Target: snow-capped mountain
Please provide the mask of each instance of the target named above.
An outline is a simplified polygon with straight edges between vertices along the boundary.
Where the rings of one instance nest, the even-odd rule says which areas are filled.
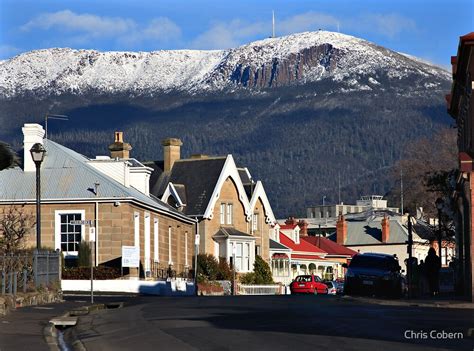
[[[418,138],[431,135],[439,127],[450,123],[444,103],[444,95],[450,88],[450,74],[442,69],[416,58],[387,49],[361,39],[337,33],[318,31],[261,40],[234,49],[215,51],[100,52],[91,50],[51,49],[28,52],[0,63],[0,138],[20,147],[21,125],[26,122],[43,122],[46,113],[69,115],[69,121],[50,121],[48,136],[91,157],[107,154],[114,130],[124,130],[126,140],[133,145],[132,156],[142,160],[161,159],[161,138],[178,137],[183,140],[183,155],[202,153],[217,155],[233,154],[239,165],[248,166],[255,178],[263,180],[275,213],[280,217],[290,214],[303,215],[305,206],[316,203],[325,195],[328,202],[335,202],[340,177],[342,201],[353,202],[361,195],[372,193],[385,194],[391,187],[390,168],[400,157],[405,146]]]
[[[217,91],[238,86],[257,88],[264,88],[294,84],[302,84],[328,79],[341,82],[353,89],[368,90],[380,84],[379,79],[402,79],[414,75],[418,75],[421,86],[432,87],[439,84],[432,78],[447,77],[447,73],[439,68],[351,36],[333,32],[317,31],[261,40],[234,49],[218,51],[179,50],[147,52],[100,52],[92,50],[52,49],[34,51],[19,55],[0,64],[0,96],[8,98],[29,93],[52,95],[64,93],[84,94],[90,92],[144,94],[144,95],[175,91],[197,93],[204,91]]]

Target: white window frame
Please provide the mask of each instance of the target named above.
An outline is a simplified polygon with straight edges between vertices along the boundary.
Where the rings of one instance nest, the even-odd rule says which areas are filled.
[[[233,205],[232,203],[228,203],[226,207],[227,213],[227,224],[232,225],[233,223]]]
[[[155,262],[159,262],[159,220],[158,218],[154,218],[154,260]]]
[[[226,205],[225,203],[221,203],[220,206],[220,223],[221,225],[225,225],[225,217]]]
[[[61,251],[61,215],[66,214],[80,214],[82,220],[85,220],[85,210],[81,209],[76,209],[72,210],[55,210],[55,249],[59,249]],[[66,251],[63,255],[72,256],[78,256],[78,251]],[[85,225],[81,225],[81,241],[85,239]]]
[[[172,228],[173,227],[169,226],[168,231],[168,256],[169,258],[168,263],[169,265],[173,265],[172,254],[172,247],[171,243],[172,237]]]
[[[147,274],[146,273],[151,271],[151,249],[150,244],[151,246],[150,239],[151,241],[150,234],[151,236],[150,229],[150,214],[149,212],[145,212],[144,217],[144,267],[145,275]]]
[[[259,217],[259,213],[257,212],[253,214],[252,229],[252,231],[258,231],[258,225]]]

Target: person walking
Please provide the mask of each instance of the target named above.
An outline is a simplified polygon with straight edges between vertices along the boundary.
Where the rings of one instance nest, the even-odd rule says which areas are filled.
[[[441,267],[441,262],[440,258],[436,254],[435,248],[430,248],[427,256],[425,260],[425,264],[424,266],[427,279],[431,296],[436,296],[439,292],[439,274]]]

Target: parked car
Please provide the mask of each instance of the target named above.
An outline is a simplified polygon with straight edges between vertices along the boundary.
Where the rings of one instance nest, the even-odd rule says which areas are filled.
[[[337,280],[335,281],[336,289],[337,294],[343,294],[344,292],[344,281],[342,280]]]
[[[296,277],[290,286],[291,293],[294,294],[306,293],[315,294],[327,294],[328,288],[322,281],[319,276],[315,275],[301,275]]]
[[[330,295],[336,295],[337,293],[337,283],[334,281],[326,281],[325,284],[326,285],[328,289],[327,290],[327,294]]]
[[[402,294],[402,279],[400,271],[401,269],[396,256],[386,254],[370,253],[363,254],[358,254],[353,257],[349,266],[343,265],[347,270],[345,278],[344,290],[345,294],[359,294],[382,295],[388,295],[399,298]]]

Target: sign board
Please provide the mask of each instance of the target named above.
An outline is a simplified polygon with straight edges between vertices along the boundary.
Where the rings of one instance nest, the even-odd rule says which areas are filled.
[[[68,223],[71,225],[92,225],[93,221],[94,220],[72,220]]]
[[[197,234],[195,236],[195,245],[199,245],[200,243],[200,236],[201,235]]]
[[[122,246],[122,267],[139,267],[140,262],[140,258],[139,247],[131,246]]]
[[[90,227],[89,230],[89,241],[94,242],[96,241],[96,236],[95,227]]]

